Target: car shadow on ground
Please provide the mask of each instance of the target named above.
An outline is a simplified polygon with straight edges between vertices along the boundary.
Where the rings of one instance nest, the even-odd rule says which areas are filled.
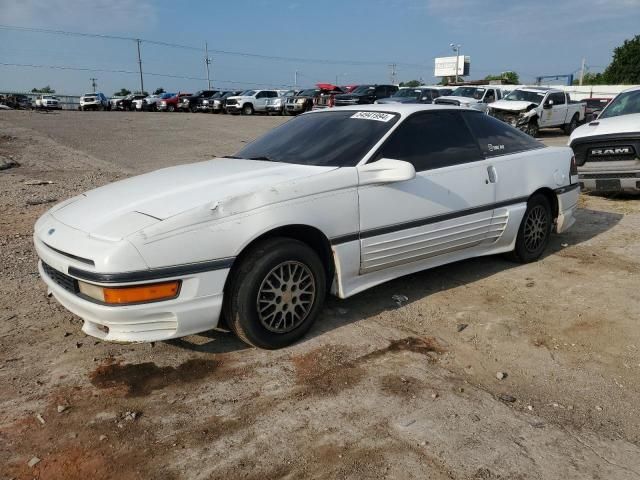
[[[305,342],[334,329],[389,311],[397,309],[398,305],[392,297],[397,294],[406,297],[406,304],[410,304],[438,292],[470,284],[503,271],[521,266],[499,255],[494,255],[466,260],[419,272],[390,281],[344,300],[331,296],[327,298],[324,309],[313,328],[300,342]],[[572,246],[588,241],[614,227],[622,218],[623,214],[580,208],[576,214],[576,224],[567,232],[561,235],[553,235],[543,258],[557,253],[567,245]],[[226,353],[246,349],[247,345],[230,333],[212,330],[196,336],[168,341],[171,345],[181,348],[204,353]]]

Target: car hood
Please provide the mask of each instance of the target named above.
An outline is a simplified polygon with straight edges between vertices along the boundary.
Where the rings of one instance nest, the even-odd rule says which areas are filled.
[[[439,103],[446,104],[447,100],[451,100],[459,102],[461,104],[475,104],[480,102],[480,101],[469,97],[455,96],[443,96],[445,97],[440,97],[435,100],[435,103]]]
[[[237,100],[250,99],[252,100],[256,98],[252,96],[231,96],[226,99],[227,100]]]
[[[490,108],[516,112],[523,111],[532,106],[536,107],[536,103],[525,101],[515,101],[503,100],[499,100],[491,103]]]
[[[587,137],[598,135],[625,134],[630,134],[634,133],[640,135],[640,113],[638,113],[595,120],[576,129],[572,134],[570,138],[569,143],[577,139]]]
[[[407,104],[418,103],[418,99],[416,98],[405,97],[403,98],[396,98],[398,99],[390,98],[386,98],[377,100],[378,105],[379,104]]]
[[[205,207],[215,211],[218,202],[263,190],[276,189],[279,184],[328,172],[337,168],[300,165],[260,161],[217,158],[209,161],[172,167],[133,177],[92,190],[57,208],[53,208],[50,212],[56,219],[70,227],[110,240],[117,240],[153,224],[198,207]]]
[[[354,94],[337,94],[336,96],[335,94],[335,99],[346,100],[354,99],[358,99],[366,95]]]

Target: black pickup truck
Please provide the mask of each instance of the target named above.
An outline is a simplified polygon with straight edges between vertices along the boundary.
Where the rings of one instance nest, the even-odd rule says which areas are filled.
[[[176,109],[179,111],[189,112],[195,113],[201,100],[210,98],[220,91],[218,90],[201,90],[190,96],[185,96],[181,98],[178,104]]]

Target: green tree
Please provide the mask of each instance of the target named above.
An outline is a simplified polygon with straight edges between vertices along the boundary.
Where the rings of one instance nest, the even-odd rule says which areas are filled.
[[[121,88],[120,90],[114,93],[114,96],[123,96],[123,97],[128,95],[132,92],[131,91],[125,88]]]
[[[42,88],[33,88],[30,93],[52,94],[54,94],[55,90],[53,89],[48,85]]]
[[[516,85],[520,84],[520,81],[518,73],[513,71],[507,71],[497,75],[487,75],[484,80],[488,81],[497,80],[505,81],[507,83]]]
[[[164,88],[160,87],[153,92],[154,95],[160,95],[164,93],[166,93],[165,92]]]
[[[413,88],[417,87],[421,85],[421,82],[418,80],[409,80],[411,81],[404,82],[400,82],[399,86],[402,87],[406,87]]]
[[[636,84],[640,83],[640,35],[636,35],[633,39],[624,41],[624,44],[614,49],[612,61],[606,69],[602,76],[606,83],[613,84]]]
[[[604,78],[602,73],[596,73],[586,72],[583,77],[583,85],[599,85],[608,83]],[[579,79],[573,79],[573,85],[579,85]]]

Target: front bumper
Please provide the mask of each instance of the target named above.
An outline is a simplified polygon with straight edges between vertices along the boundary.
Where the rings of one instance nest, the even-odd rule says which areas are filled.
[[[272,105],[268,105],[265,107],[265,111],[268,113],[280,113],[283,111],[283,107],[281,106]]]
[[[609,171],[603,169],[583,170],[579,168],[579,181],[581,189],[585,191],[602,192],[615,192],[640,193],[640,170],[627,170],[621,171],[613,169]]]
[[[85,299],[59,285],[45,272],[41,259],[38,266],[39,272],[49,291],[61,305],[84,320],[82,332],[106,341],[133,342],[145,342],[158,341],[181,337],[209,330],[218,326],[223,300],[224,285],[229,269],[211,271],[166,279],[180,279],[182,284],[179,296],[175,299],[134,305],[112,306],[99,304]],[[97,284],[105,286],[115,286],[112,284]]]
[[[84,320],[83,332],[107,341],[120,341],[129,342],[166,340],[209,330],[217,327],[220,316],[224,287],[231,263],[197,268],[198,263],[187,265],[184,269],[151,269],[130,242],[111,242],[87,237],[82,232],[72,229],[51,217],[44,217],[38,221],[34,235],[34,245],[39,261],[38,270],[49,291],[61,305]],[[178,297],[167,300],[118,306],[99,303],[78,294],[78,281],[105,287],[128,286],[162,282],[166,280],[181,280],[181,287]],[[55,236],[42,239],[39,232],[47,233],[55,228]],[[117,272],[142,272],[134,278],[128,273],[118,276]],[[53,276],[49,276],[43,267],[43,262],[47,264]],[[157,274],[149,276],[155,270]],[[109,272],[107,276],[99,274]]]

